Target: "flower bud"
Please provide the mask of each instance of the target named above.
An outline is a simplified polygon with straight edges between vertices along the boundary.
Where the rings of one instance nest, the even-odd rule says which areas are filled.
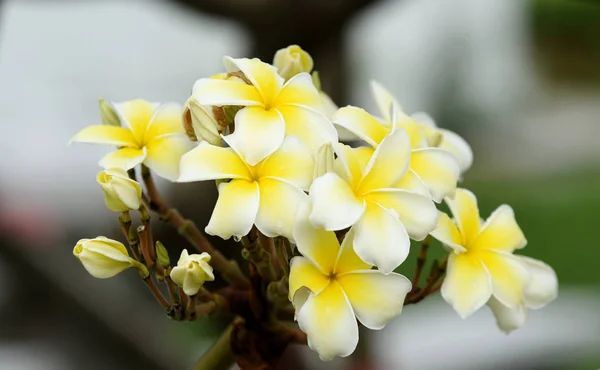
[[[99,105],[102,123],[105,125],[117,126],[121,126],[120,120],[112,105],[103,98],[99,99]]]
[[[195,254],[189,255],[185,248],[182,252],[176,267],[173,268],[170,275],[171,279],[179,286],[182,287],[186,295],[190,296],[195,295],[206,281],[213,281],[214,279],[213,269],[208,263],[212,257],[207,253]]]
[[[297,74],[303,72],[310,73],[313,68],[313,60],[311,56],[297,45],[291,45],[286,48],[277,51],[274,57],[273,65],[277,68],[280,75],[286,80],[288,80]]]
[[[122,243],[102,236],[92,239],[81,239],[73,249],[73,253],[81,262],[86,270],[94,277],[103,279],[112,277],[132,266],[137,267],[141,274],[147,276],[148,272],[146,268],[138,262],[129,257],[128,251]]]
[[[116,212],[121,212],[139,209],[141,202],[142,189],[139,183],[129,178],[125,170],[114,168],[101,171],[98,175],[96,179],[103,191],[105,196],[105,203],[110,210]]]
[[[156,241],[155,249],[158,263],[162,266],[166,268],[170,266],[170,259],[167,251],[163,244],[159,241]]]
[[[183,117],[185,131],[192,141],[206,141],[217,146],[221,146],[221,138],[219,128],[220,127],[214,114],[214,110],[210,107],[199,105],[195,99],[191,98],[186,102]]]
[[[313,175],[313,180],[329,172],[332,172],[334,167],[334,153],[333,149],[332,144],[328,142],[322,145],[317,151],[315,155],[315,163]]]

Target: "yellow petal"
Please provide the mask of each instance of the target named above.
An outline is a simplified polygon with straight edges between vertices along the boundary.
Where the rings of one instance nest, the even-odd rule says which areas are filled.
[[[240,157],[235,152],[232,148],[223,148],[212,145],[207,142],[201,142],[197,147],[182,156],[180,167],[180,176],[178,181],[184,182],[236,178],[252,180],[252,176],[249,169]]]
[[[340,251],[339,252],[334,267],[334,274],[340,274],[363,270],[370,270],[373,266],[363,261],[355,252],[353,244],[355,235],[355,231],[352,227],[346,234],[342,242]]]
[[[243,72],[247,79],[251,81],[252,83],[260,93],[265,104],[269,105],[274,101],[284,82],[283,78],[278,74],[276,68],[269,64],[263,62],[256,58],[251,59],[245,58],[234,59],[236,58],[224,57],[224,63],[230,72],[237,70]]]
[[[358,256],[365,262],[376,266],[384,273],[390,273],[402,263],[405,261],[409,253],[410,241],[409,237],[402,223],[396,215],[376,204],[371,202],[367,202],[366,210],[354,227],[355,232],[354,245],[354,249]]]
[[[412,286],[410,281],[402,275],[394,273],[386,275],[376,270],[365,270],[345,274],[338,276],[337,279],[349,300],[356,316],[361,323],[366,327],[373,330],[381,330],[392,319],[401,313],[406,295],[410,291]]]
[[[321,228],[315,228],[309,221],[309,216],[311,209],[309,201],[300,205],[297,212],[293,232],[294,237],[298,250],[303,256],[312,261],[315,266],[317,266],[322,273],[328,275],[332,273],[340,250],[340,245],[334,232],[325,230]]]
[[[410,162],[410,168],[414,170],[429,189],[434,201],[439,202],[445,197],[452,197],[456,189],[457,183],[459,176],[459,170],[457,162],[450,152],[437,148],[425,148],[413,150]]]
[[[416,173],[410,168],[406,173],[393,187],[396,188],[412,191],[431,198],[431,196],[427,187]]]
[[[477,200],[474,194],[468,190],[460,188],[457,190],[453,199],[446,198],[446,202],[455,220],[462,237],[462,242],[457,244],[463,245],[469,249],[473,248],[473,244],[478,237],[480,230],[480,216],[477,203]]]
[[[517,256],[527,267],[531,275],[531,279],[525,290],[524,299],[528,308],[537,309],[543,308],[545,306],[556,298],[558,294],[558,280],[555,271],[548,265],[538,260],[523,256]]]
[[[374,99],[377,106],[380,114],[386,122],[392,122],[391,109],[392,111],[392,105],[396,105],[397,109],[401,109],[400,105],[394,97],[383,85],[376,81],[372,80],[371,83],[371,88]]]
[[[308,196],[300,189],[294,185],[274,178],[262,178],[258,181],[260,192],[260,203],[255,223],[258,229],[265,235],[270,237],[283,236],[293,240],[292,234],[295,217],[299,204],[307,200]]]
[[[93,125],[85,128],[78,132],[71,140],[71,142],[76,142],[112,145],[122,147],[133,147],[131,148],[139,147],[130,129],[121,127],[104,125]]]
[[[492,287],[490,275],[481,261],[468,253],[460,254],[451,253],[449,257],[447,271],[442,287],[441,292],[442,297],[452,306],[463,319],[467,318],[488,302],[492,293]]]
[[[210,220],[205,230],[207,234],[218,236],[226,240],[232,236],[241,237],[247,235],[255,221],[259,205],[259,188],[257,183],[239,179],[235,179],[227,183],[221,183],[219,186],[219,196]]]
[[[410,116],[400,113],[398,118],[396,118],[395,125],[395,129],[401,128],[405,130],[409,136],[411,143],[412,148],[416,149],[426,147],[428,146],[426,133],[422,126],[420,125],[414,120]]]
[[[358,185],[363,175],[363,171],[366,167],[374,151],[373,149],[368,147],[352,148],[350,146],[338,143],[333,147],[337,156],[336,160],[338,167],[341,167],[342,177],[348,179],[348,182],[353,186]]]
[[[149,124],[144,137],[145,144],[156,138],[163,135],[178,134],[185,134],[182,118],[182,106],[178,103],[167,103],[160,106],[155,113]]]
[[[458,229],[454,223],[446,213],[439,212],[438,217],[438,223],[436,229],[430,234],[435,238],[441,242],[445,245],[453,249],[455,253],[462,253],[466,251],[465,247],[461,244],[463,243],[462,237]]]
[[[144,138],[145,132],[150,121],[158,105],[141,99],[138,99],[114,104],[116,110],[125,126],[129,127],[131,130],[138,143],[142,143]]]
[[[297,137],[287,137],[276,151],[263,161],[258,172],[258,177],[271,177],[281,179],[291,183],[304,190],[308,190],[312,180],[314,168],[314,160],[313,155],[309,148],[302,143]]]
[[[283,140],[285,132],[285,127],[283,119],[277,110],[265,110],[261,107],[246,107],[238,112],[235,117],[235,132],[227,137],[229,143],[233,147],[243,156],[248,164],[253,166],[274,152],[281,144]]]
[[[217,106],[239,105],[248,106],[262,105],[262,98],[259,91],[255,87],[239,81],[233,80],[224,80],[206,78],[195,81],[192,96],[200,105]]]
[[[323,274],[313,262],[306,258],[301,256],[295,256],[290,262],[289,289],[289,297],[291,301],[299,288],[304,286],[311,290],[312,293],[317,294],[323,290],[328,285],[330,281],[329,277]]]
[[[355,349],[358,342],[358,325],[351,307],[339,284],[334,281],[317,295],[311,295],[297,313],[297,318],[300,328],[307,334],[309,347],[318,353],[321,360],[330,360],[337,356],[342,357],[349,356]]]
[[[281,114],[285,122],[286,130],[286,136],[296,136],[313,151],[318,149],[322,145],[326,143],[333,143],[337,142],[337,133],[333,125],[325,115],[316,110],[300,106],[284,105],[276,108]]]
[[[525,288],[530,280],[530,275],[524,263],[510,253],[486,250],[482,250],[475,253],[478,258],[483,262],[489,272],[492,282],[493,295],[501,302],[510,308],[514,308],[523,302],[524,292]]]
[[[107,169],[110,168],[119,168],[124,170],[128,170],[136,166],[144,161],[147,155],[146,148],[141,149],[127,148],[123,148],[109,153],[102,158],[99,163],[100,166]]]
[[[514,212],[510,206],[506,205],[502,205],[492,213],[488,219],[482,227],[478,237],[474,241],[472,249],[487,249],[498,250],[512,253],[515,249],[519,249],[525,247],[527,241],[522,231],[515,220]]]
[[[366,168],[358,190],[358,194],[363,194],[369,191],[384,188],[390,188],[402,178],[408,170],[411,159],[411,150],[409,137],[404,130],[399,129],[384,138],[375,150]]]
[[[311,186],[309,193],[313,206],[312,212],[310,216],[310,220],[312,224],[318,227],[322,227],[328,230],[340,230],[352,226],[360,217],[364,211],[365,204],[363,200],[356,197],[348,183],[334,173],[328,173],[315,180]]]
[[[391,128],[386,128],[376,118],[372,116],[363,109],[351,106],[347,106],[339,109],[332,119],[334,124],[341,126],[350,131],[373,147],[377,146],[389,132]]]
[[[325,110],[321,96],[312,81],[311,76],[307,73],[299,73],[290,79],[282,88],[273,104],[274,107],[278,107],[284,105],[293,105],[309,107],[319,111],[325,114]]]
[[[461,174],[465,172],[471,167],[473,160],[473,153],[471,148],[465,140],[457,134],[449,130],[441,129],[441,140],[439,147],[442,149],[448,150],[456,158]]]
[[[384,189],[367,193],[363,199],[376,203],[386,209],[395,211],[406,230],[411,238],[418,241],[423,239],[432,231],[437,227],[438,210],[430,198],[417,193],[399,189]]]
[[[179,177],[181,157],[191,149],[193,145],[186,135],[175,134],[159,136],[149,142],[146,147],[147,151],[147,156],[144,163],[159,176],[172,181],[176,181]]]

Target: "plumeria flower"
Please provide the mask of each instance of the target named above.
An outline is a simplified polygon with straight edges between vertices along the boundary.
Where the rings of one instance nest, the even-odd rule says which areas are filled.
[[[219,196],[211,218],[206,228],[206,232],[211,235],[217,235],[224,239],[234,236],[238,238],[247,235],[254,224],[265,235],[271,237],[281,235],[292,239],[293,220],[299,203],[307,198],[305,192],[312,182],[314,162],[313,153],[296,137],[290,136],[285,139],[280,147],[272,154],[254,166],[249,164],[233,142],[229,142],[230,147],[223,148],[203,142],[181,158],[181,176],[178,181],[184,182],[223,179],[232,179],[219,185]]]
[[[235,132],[228,136],[228,141],[245,157],[248,164],[253,166],[275,151],[282,143],[284,136],[297,136],[314,151],[325,142],[337,142],[337,134],[333,126],[324,114],[322,100],[308,73],[299,73],[284,84],[284,79],[278,75],[276,68],[257,59],[237,59],[226,57],[224,63],[229,72],[242,72],[250,84],[241,81],[204,78],[195,83],[192,96],[200,105],[217,106],[245,106],[235,116]]]
[[[108,154],[101,159],[99,165],[105,168],[120,168],[124,170],[128,170],[142,163],[150,168],[158,175],[172,181],[176,180],[179,175],[179,164],[181,156],[191,148],[191,144],[185,133],[181,116],[182,110],[181,105],[177,103],[167,103],[162,105],[154,104],[138,99],[115,104],[116,111],[125,127],[102,125],[96,125],[87,127],[75,135],[70,142],[78,142],[118,146],[117,150]]]
[[[348,130],[366,142],[374,148],[390,133],[398,129],[403,129],[408,133],[413,150],[411,155],[410,166],[410,171],[420,179],[428,189],[432,197],[436,202],[440,202],[446,196],[453,196],[460,173],[457,161],[448,150],[428,146],[428,138],[424,130],[416,121],[402,113],[398,104],[389,93],[378,84],[373,83],[373,89],[377,104],[382,114],[382,118],[376,118],[361,108],[350,106],[340,108],[333,118],[334,123]]]
[[[317,352],[322,360],[330,360],[337,356],[344,357],[350,355],[356,348],[358,341],[358,327],[356,319],[369,329],[380,330],[392,319],[401,313],[406,295],[411,290],[411,282],[405,277],[396,273],[384,274],[361,260],[354,251],[352,244],[353,236],[351,231],[344,237],[341,247],[334,232],[314,228],[308,220],[309,204],[301,204],[294,230],[294,236],[298,250],[303,255],[292,258],[289,282],[289,296],[295,308],[297,321],[301,329],[307,334],[309,347]]]
[[[410,243],[409,236],[420,241],[437,225],[437,209],[429,196],[415,190],[394,188],[408,172],[411,155],[410,139],[404,130],[397,130],[384,138],[373,153],[367,147],[355,150],[339,143],[335,148],[338,159],[336,171],[327,173],[314,181],[309,192],[313,205],[310,220],[316,226],[330,231],[344,229],[352,226],[355,232],[354,248],[357,254],[366,262],[375,266],[387,273],[392,271],[404,261],[408,255]]]
[[[431,235],[440,241],[451,250],[448,262],[447,274],[444,280],[441,291],[442,297],[465,319],[484,305],[489,304],[496,314],[500,326],[508,329],[510,320],[516,320],[524,314],[525,307],[540,308],[553,299],[556,295],[557,287],[555,275],[548,266],[532,259],[513,255],[514,250],[524,247],[527,242],[515,219],[513,209],[507,205],[501,205],[482,225],[475,196],[469,190],[457,189],[454,199],[445,199],[454,216],[455,222],[446,214],[440,212],[438,226]]]

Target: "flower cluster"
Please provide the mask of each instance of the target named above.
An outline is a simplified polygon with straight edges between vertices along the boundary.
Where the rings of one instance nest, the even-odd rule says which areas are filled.
[[[370,85],[378,111],[375,115],[355,106],[337,108],[320,88],[310,55],[296,45],[277,51],[272,64],[256,59],[224,57],[224,72],[197,81],[184,107],[172,103],[159,105],[137,100],[108,106],[101,104],[104,124],[85,128],[72,141],[112,145],[118,147],[99,162],[106,169],[97,176],[109,209],[126,214],[131,210],[139,210],[143,221],[147,200],[131,171],[137,166],[174,182],[217,181],[219,196],[205,233],[227,239],[233,237],[244,244],[245,257],[252,262],[267,283],[283,285],[301,331],[306,332],[308,345],[325,360],[353,353],[358,341],[358,323],[376,331],[401,313],[404,304],[415,303],[440,288],[443,297],[464,319],[486,304],[491,308],[501,329],[507,332],[522,326],[527,308],[540,309],[555,298],[558,290],[555,272],[544,263],[512,253],[527,243],[510,207],[503,204],[485,221],[481,221],[474,194],[456,186],[473,162],[471,147],[458,134],[438,127],[426,113],[406,114],[390,92],[376,81]],[[215,280],[209,261],[222,258],[215,252],[189,255],[185,249],[177,265],[171,269],[166,251],[158,263],[141,247],[145,266],[157,266],[162,279],[168,275],[190,298],[200,292],[205,281]],[[75,253],[94,277],[109,277],[135,264],[123,246],[107,239],[83,240],[77,245]],[[431,235],[449,251],[447,257],[434,265],[426,287],[418,287],[422,263],[412,281],[393,271],[409,257],[411,240],[424,242],[419,257],[423,263]],[[367,145],[351,146],[339,142],[336,126],[346,129]],[[438,210],[436,204],[446,202],[454,218]],[[142,244],[149,239],[143,228],[138,237]],[[226,267],[216,267],[224,277],[230,276]],[[271,253],[281,257],[273,268]],[[258,235],[260,254],[253,246]],[[145,184],[152,197],[152,182]]]

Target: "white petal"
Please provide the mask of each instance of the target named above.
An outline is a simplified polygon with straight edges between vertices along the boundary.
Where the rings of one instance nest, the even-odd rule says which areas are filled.
[[[311,223],[317,227],[322,227],[328,230],[340,230],[352,226],[360,217],[363,213],[365,208],[365,204],[363,200],[356,197],[348,184],[335,173],[328,173],[316,179],[311,186],[309,193],[313,206],[310,218]]]
[[[438,223],[435,230],[431,232],[431,236],[443,243],[446,246],[452,249],[456,253],[462,253],[466,251],[466,249],[463,245],[462,237],[458,229],[455,224],[446,213],[440,212],[438,214]]]
[[[255,221],[259,205],[259,188],[257,183],[239,179],[235,179],[228,183],[221,183],[219,187],[219,196],[210,220],[205,230],[209,235],[216,235],[226,240],[232,236],[241,237],[247,235]]]
[[[325,109],[321,95],[314,85],[310,74],[303,72],[305,73],[300,73],[291,78],[283,87],[279,93],[273,105],[277,107],[284,105],[293,105],[309,107],[325,114]]]
[[[456,160],[452,154],[445,150],[437,148],[414,149],[410,161],[410,166],[419,176],[429,189],[434,201],[439,202],[445,197],[453,197],[455,192],[460,172]]]
[[[509,333],[521,327],[525,322],[527,318],[527,310],[524,304],[519,305],[513,308],[509,308],[493,297],[489,300],[488,305],[491,309],[496,319],[497,324],[500,330],[508,334]]]
[[[269,178],[262,178],[258,181],[260,192],[260,203],[255,223],[258,229],[265,235],[270,237],[281,236],[292,239],[292,233],[297,210],[300,203],[307,200],[308,196],[300,189],[294,185],[277,179]]]
[[[248,164],[253,166],[274,152],[281,144],[284,138],[285,128],[283,118],[278,111],[274,110],[267,111],[260,107],[246,107],[238,112],[235,117],[235,132],[227,137],[229,143],[238,151],[242,154]]]
[[[271,177],[281,179],[293,184],[304,190],[308,190],[312,181],[314,169],[314,159],[312,151],[296,137],[291,136],[286,138],[278,149],[263,162],[260,168],[258,177]]]
[[[238,58],[224,57],[224,63],[228,71],[232,72],[238,70],[244,73],[246,77],[256,88],[261,94],[264,103],[267,104],[272,103],[283,86],[284,80],[277,72],[277,69],[271,65],[263,62],[256,58],[249,59],[247,58]]]
[[[194,146],[187,136],[175,134],[175,135],[158,136],[147,144],[147,156],[144,163],[159,176],[172,181],[176,181],[180,173],[180,164],[182,156],[190,150]]]
[[[456,159],[458,163],[461,173],[466,172],[471,166],[473,162],[473,153],[471,148],[467,142],[461,137],[457,134],[449,130],[441,129],[443,135],[442,140],[439,146],[442,149],[448,150]]]
[[[129,148],[124,148],[111,152],[106,155],[99,161],[99,165],[105,169],[114,168],[119,168],[124,170],[128,170],[138,165],[144,161],[147,155],[146,148],[139,149]]]
[[[200,105],[219,106],[238,105],[247,106],[262,105],[262,98],[259,91],[255,87],[240,81],[205,78],[199,80],[194,84],[192,96]]]
[[[376,147],[390,131],[390,128],[385,127],[382,123],[363,109],[351,106],[347,106],[339,109],[334,115],[332,119],[333,123],[346,129],[366,142],[371,146]]]
[[[528,308],[537,309],[543,308],[545,306],[556,298],[558,294],[558,280],[555,271],[548,265],[538,260],[523,256],[517,256],[521,261],[525,263],[531,275],[531,279],[525,290],[524,299]]]
[[[512,254],[500,251],[481,250],[481,251],[474,252],[487,269],[492,281],[493,296],[505,305],[511,308],[517,307],[523,301],[524,291],[530,280],[530,275],[525,264]]]
[[[410,281],[402,275],[394,273],[386,275],[376,270],[365,270],[344,274],[337,277],[337,278],[350,302],[357,318],[366,327],[373,330],[380,330],[392,319],[401,313],[406,295],[410,291],[412,286]]]
[[[184,182],[222,179],[237,178],[251,180],[252,176],[247,166],[235,151],[231,148],[224,148],[212,145],[207,142],[201,142],[197,147],[182,156],[180,167],[180,177],[177,181]]]
[[[367,206],[363,215],[353,228],[355,230],[354,249],[359,257],[364,261],[379,268],[383,273],[390,273],[402,263],[405,261],[409,253],[410,243],[409,237],[402,223],[395,214],[374,203],[367,202]]]
[[[326,361],[338,356],[343,357],[349,356],[356,348],[358,341],[358,326],[351,306],[338,283],[334,281],[327,288],[315,295],[310,295],[297,313],[297,318],[300,328],[307,334],[309,347],[318,353],[320,358]]]
[[[516,249],[525,248],[527,241],[515,218],[513,209],[507,205],[500,205],[490,216],[482,227],[480,232],[473,246],[474,249],[486,249],[499,250],[511,253]]]
[[[311,260],[301,256],[295,256],[290,262],[289,289],[289,297],[292,302],[297,291],[302,287],[308,288],[312,293],[317,294],[323,290],[330,282],[329,277],[323,274],[319,267],[314,264]],[[295,303],[294,306],[298,311],[300,303],[298,306]]]
[[[314,109],[303,106],[285,105],[274,108],[281,113],[285,123],[285,132],[286,136],[296,136],[313,151],[318,149],[322,145],[326,143],[336,143],[338,139],[336,130],[325,114]]]
[[[371,83],[371,89],[376,103],[378,107],[380,113],[383,118],[388,122],[392,122],[391,111],[393,103],[399,109],[401,109],[400,105],[391,93],[382,85],[376,81],[372,80]]]

